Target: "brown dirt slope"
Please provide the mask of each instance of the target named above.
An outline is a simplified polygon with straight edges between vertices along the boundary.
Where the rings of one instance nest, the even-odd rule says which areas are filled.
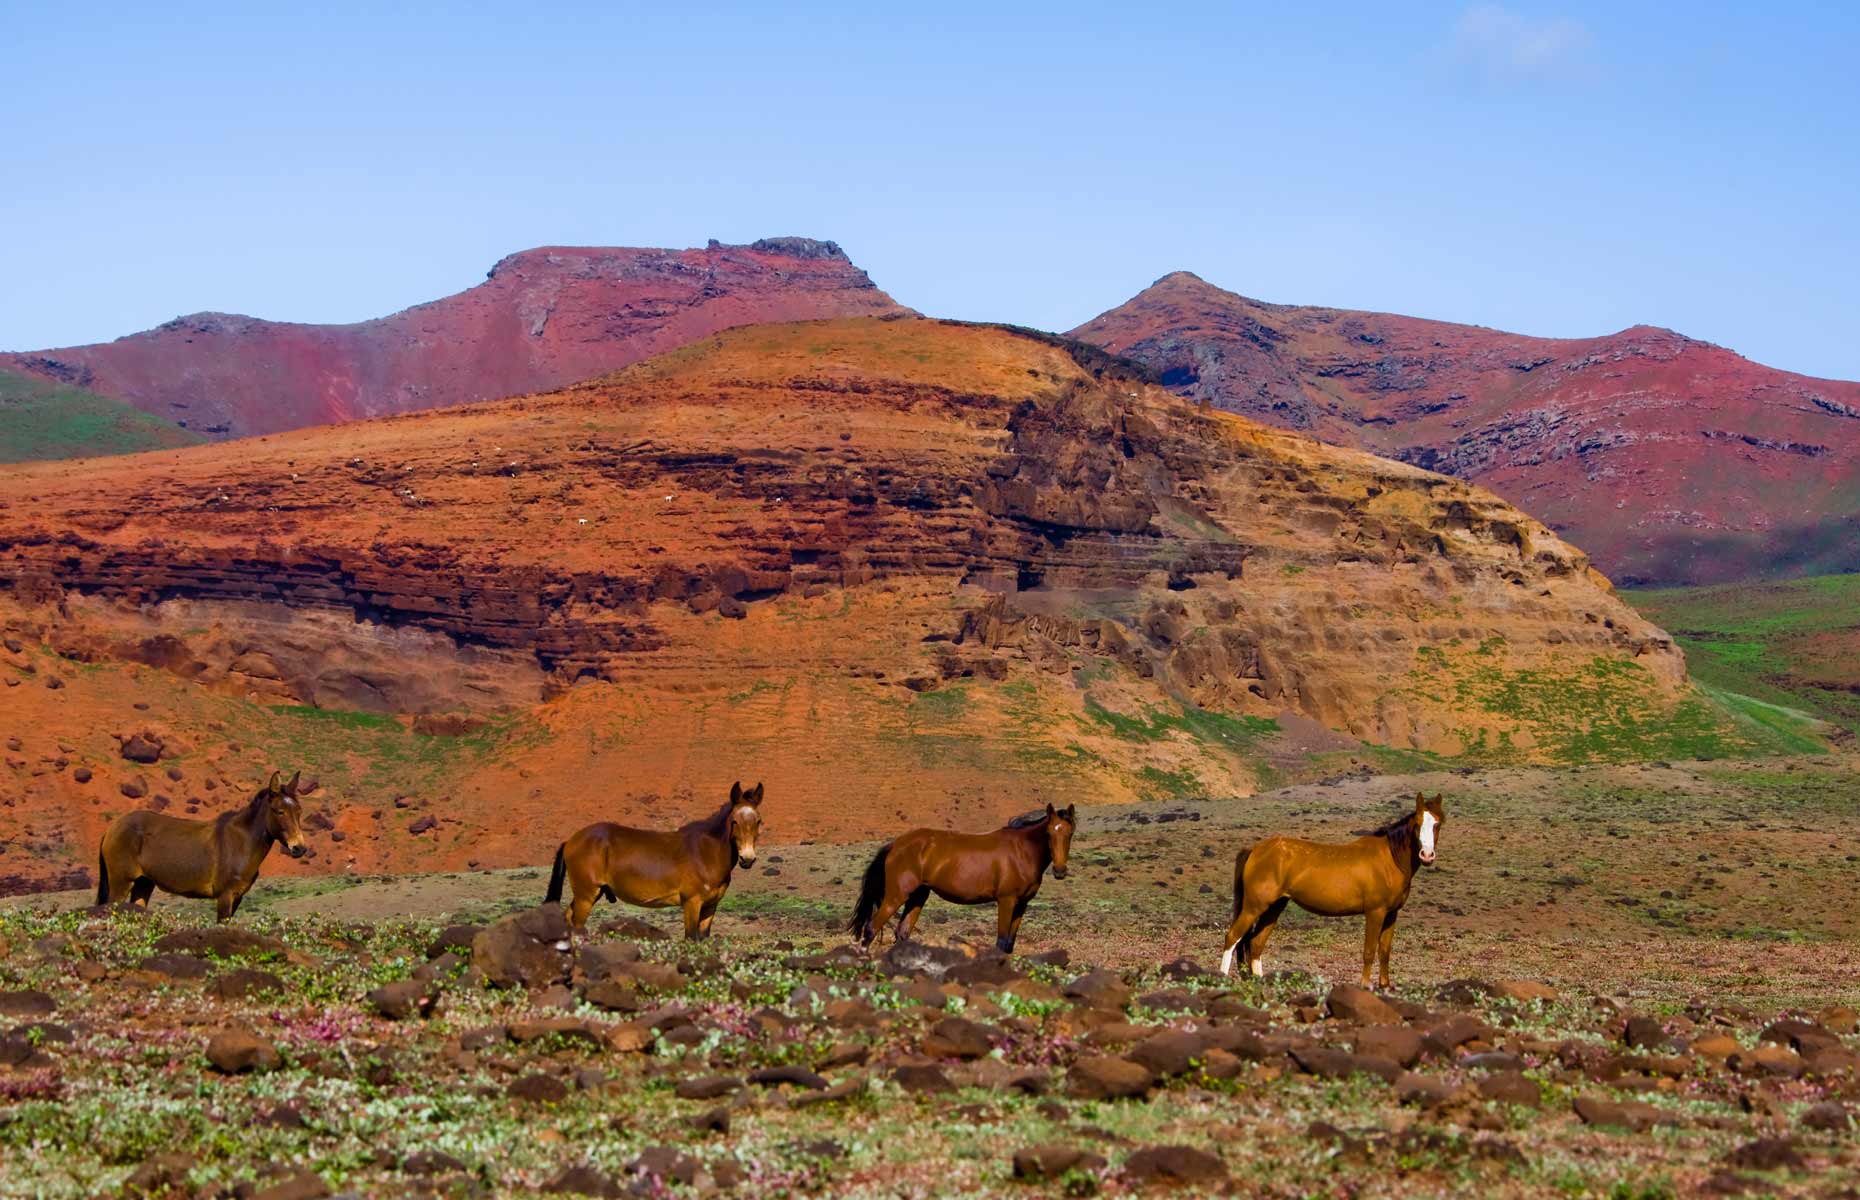
[[[1548,339],[1389,314],[1261,303],[1179,271],[1073,331],[1072,335],[1145,363],[1174,389],[1223,409],[1479,482],[1525,508],[1588,550],[1608,575],[1627,583],[1688,584],[1856,568],[1860,551],[1860,383],[1819,380],[1761,366],[1719,347],[1646,325],[1591,339]]]
[[[593,247],[542,247],[507,256],[475,288],[388,316],[349,325],[288,324],[233,314],[198,313],[104,344],[0,355],[0,366],[101,393],[211,437],[238,437],[547,390],[602,374],[732,326],[801,319],[905,313],[834,242],[774,237],[753,243],[681,250]]]
[[[10,754],[0,833],[36,847],[21,873],[84,869],[122,782],[146,784],[134,802],[213,812],[274,763],[303,767],[327,786],[344,862],[365,869],[532,862],[595,815],[665,821],[711,803],[734,778],[764,778],[785,822],[818,838],[876,837],[908,820],[984,824],[1036,801],[1248,794],[1277,777],[1438,754],[1525,762],[1734,752],[1743,735],[1690,690],[1672,641],[1618,600],[1581,553],[1490,493],[1425,471],[1187,405],[1088,349],[1004,330],[921,320],[849,320],[737,329],[566,392],[82,465],[38,464],[0,474],[0,675],[22,744]],[[124,763],[113,737],[149,727],[174,748],[155,764]]]

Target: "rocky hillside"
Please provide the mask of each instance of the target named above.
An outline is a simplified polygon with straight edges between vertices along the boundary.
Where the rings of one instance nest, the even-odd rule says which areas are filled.
[[[766,322],[903,312],[834,242],[774,237],[748,245],[721,245],[689,250],[545,247],[514,254],[494,265],[483,285],[387,317],[349,325],[292,324],[222,313],[198,313],[104,344],[0,355],[0,367],[92,390],[210,437],[238,437],[547,390],[589,378],[733,326]]]
[[[1145,363],[1171,388],[1214,406],[1478,482],[1526,508],[1593,555],[1600,568],[1621,582],[1688,584],[1860,567],[1860,383],[1818,380],[1760,366],[1719,347],[1645,325],[1595,339],[1546,339],[1388,314],[1266,304],[1218,288],[1180,271],[1072,332],[1075,336]]]
[[[907,821],[985,822],[1045,799],[1244,795],[1274,779],[1453,755],[1486,762],[1728,754],[1762,733],[1691,687],[1670,639],[1619,601],[1579,551],[1487,491],[1435,474],[1188,404],[1086,346],[1004,330],[914,319],[866,319],[737,329],[565,392],[89,464],[25,466],[0,476],[0,609],[8,703],[45,744],[16,751],[0,833],[79,847],[121,802],[118,785],[203,812],[276,760],[321,778],[358,866],[530,862],[595,814],[659,820],[736,779],[764,779],[789,836],[874,837]],[[165,749],[126,763],[122,747],[140,732]]]

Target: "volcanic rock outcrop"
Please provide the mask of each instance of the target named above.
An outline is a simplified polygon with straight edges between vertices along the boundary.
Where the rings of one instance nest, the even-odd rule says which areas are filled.
[[[475,288],[385,317],[344,326],[284,323],[225,313],[197,313],[105,344],[0,355],[0,366],[113,397],[211,438],[238,437],[547,390],[596,376],[736,325],[817,318],[905,313],[830,241],[784,237],[688,250],[544,247],[507,256]]]
[[[431,671],[394,673],[392,658],[490,670],[539,686],[617,676],[708,639],[710,624],[776,601],[907,579],[947,596],[945,629],[884,668],[989,675],[1001,650],[1057,668],[1077,652],[1108,657],[1169,693],[1210,708],[1271,715],[1289,709],[1364,738],[1439,748],[1458,739],[1436,701],[1394,689],[1429,646],[1502,640],[1513,663],[1591,655],[1639,663],[1665,687],[1681,683],[1682,661],[1666,637],[1614,599],[1581,553],[1494,496],[1436,474],[1189,406],[1084,349],[995,329],[916,320],[812,323],[744,330],[554,395],[93,465],[27,467],[0,480],[0,585],[18,606],[52,612],[47,635],[74,653],[134,658],[194,676],[234,674],[306,701],[399,711],[422,709]],[[316,657],[362,663],[368,687],[338,687]]]
[[[1519,504],[1583,547],[1616,580],[1635,583],[1693,583],[1860,568],[1860,519],[1852,502],[1860,483],[1860,383],[1820,380],[1763,367],[1716,346],[1645,325],[1594,339],[1545,339],[1389,314],[1261,303],[1179,271],[1073,331],[1072,335],[1148,365],[1167,387],[1222,409],[1481,483]]]

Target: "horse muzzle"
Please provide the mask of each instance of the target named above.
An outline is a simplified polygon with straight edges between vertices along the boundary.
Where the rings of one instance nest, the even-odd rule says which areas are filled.
[[[1056,865],[1052,868],[1055,879],[1064,880],[1067,876],[1069,872],[1068,867],[1061,865]]]
[[[286,847],[287,851],[292,858],[297,859],[301,859],[306,853],[307,847],[301,844],[296,845],[291,845]]]
[[[1436,853],[1431,851],[1420,851],[1418,854],[1419,861],[1424,865],[1432,865],[1435,861],[1436,857]]]
[[[755,853],[739,853],[738,858],[739,864],[745,867],[751,867],[755,864],[757,857]]]

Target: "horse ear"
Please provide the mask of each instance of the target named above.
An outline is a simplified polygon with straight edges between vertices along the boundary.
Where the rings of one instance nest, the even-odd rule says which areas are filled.
[[[742,796],[742,786],[739,781],[734,783],[730,795],[730,801],[733,805],[741,802]]]
[[[1046,816],[1050,818],[1054,816],[1056,812],[1056,810],[1053,804],[1049,802],[1046,806]]]
[[[1076,805],[1075,803],[1068,806],[1067,810],[1065,810],[1065,816],[1068,822],[1076,824]]]
[[[747,802],[753,805],[759,805],[764,795],[764,783],[760,780],[756,786],[747,798]]]
[[[298,789],[301,778],[301,770],[297,770],[294,774],[292,778],[284,789],[288,794],[294,797],[298,794]]]
[[[276,792],[280,790],[281,786],[281,771],[274,770],[271,775],[267,784],[265,790],[269,792]]]
[[[1418,813],[1424,810],[1426,802],[1423,792],[1417,791],[1415,798],[1416,802],[1416,812]]]

